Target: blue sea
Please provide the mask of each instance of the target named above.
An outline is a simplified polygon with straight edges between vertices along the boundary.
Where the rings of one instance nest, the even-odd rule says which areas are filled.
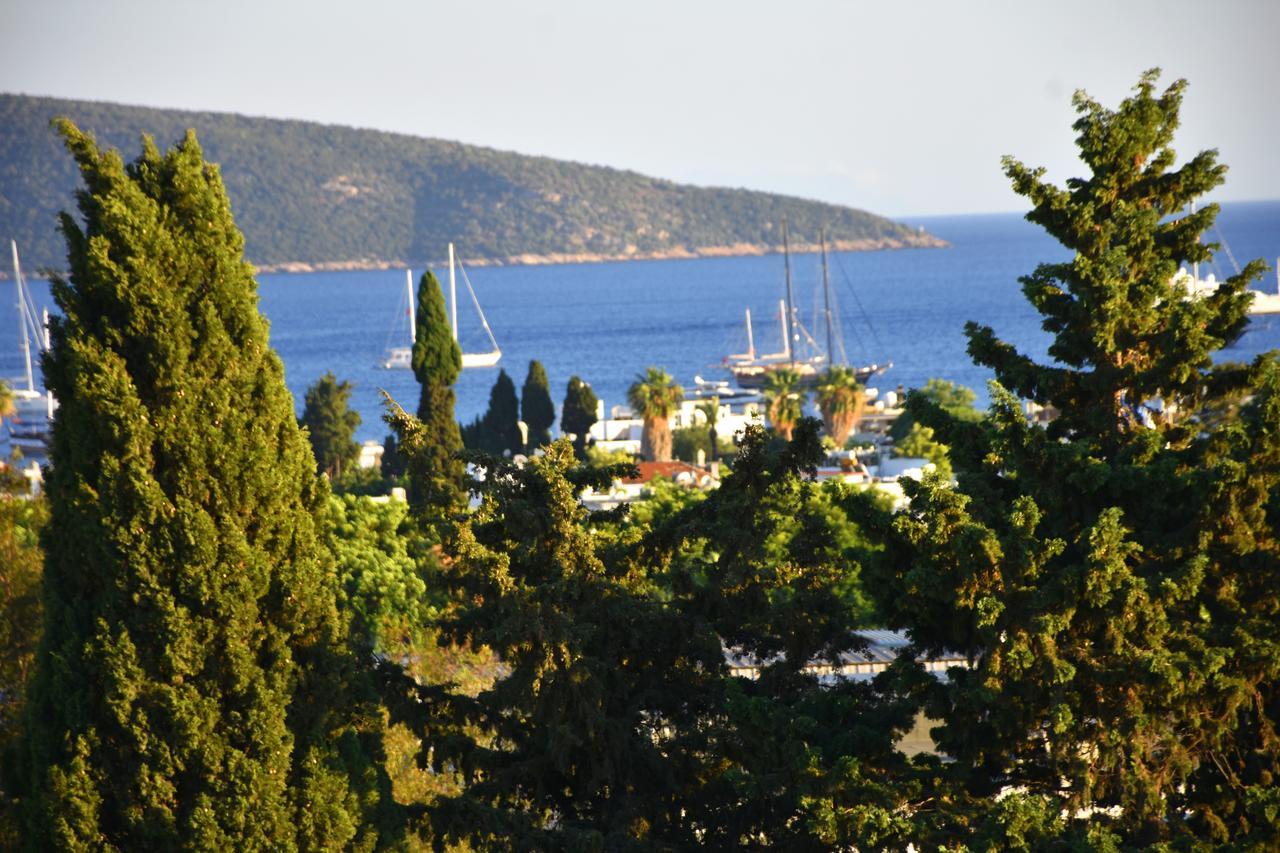
[[[779,350],[778,304],[783,292],[783,257],[775,256],[520,267],[473,267],[469,276],[504,354],[501,365],[520,387],[531,358],[544,363],[558,404],[571,374],[587,380],[607,406],[624,403],[627,386],[649,365],[661,366],[687,386],[699,375],[708,379],[729,378],[722,365],[725,354],[746,350],[744,309],[751,308],[758,351]],[[990,373],[969,361],[962,329],[967,319],[983,323],[1030,355],[1044,359],[1048,340],[1017,281],[1041,263],[1068,258],[1063,248],[1017,213],[906,219],[951,242],[951,248],[832,254],[829,269],[850,361],[894,364],[872,384],[884,390],[921,385],[934,376],[972,387],[985,404]],[[381,388],[412,411],[419,391],[411,372],[377,367],[387,346],[407,343],[403,270],[365,272],[260,275],[260,307],[271,323],[271,342],[284,361],[288,383],[300,410],[305,389],[328,370],[353,384],[352,404],[362,415],[359,439],[381,439],[388,430],[382,422]],[[1217,230],[1240,262],[1261,257],[1274,269],[1253,287],[1275,292],[1275,262],[1280,253],[1280,201],[1224,204]],[[822,272],[817,254],[792,257],[793,280],[803,323],[814,329]],[[457,386],[459,420],[467,421],[483,412],[498,368],[465,370]],[[1280,316],[1256,319],[1223,357],[1242,361],[1280,345]],[[22,374],[13,301],[5,298],[0,309],[0,377]],[[489,348],[464,289],[459,311],[463,345],[472,351]],[[31,281],[37,301],[52,308],[46,282]],[[1223,250],[1215,260],[1219,279],[1234,271]]]

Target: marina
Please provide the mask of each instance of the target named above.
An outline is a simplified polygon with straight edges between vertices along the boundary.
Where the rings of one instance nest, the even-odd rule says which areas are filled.
[[[781,255],[524,267],[486,267],[482,295],[488,322],[501,333],[502,365],[519,386],[531,358],[544,363],[557,407],[570,375],[588,380],[607,410],[624,403],[628,386],[649,364],[664,367],[691,393],[698,393],[697,376],[707,383],[701,393],[725,396],[726,382],[741,393],[724,363],[724,353],[742,351],[744,308],[758,319],[776,311],[784,261]],[[985,406],[989,373],[971,362],[962,328],[966,319],[986,324],[1033,358],[1046,359],[1047,338],[1038,315],[1023,298],[1018,277],[1030,274],[1039,263],[1064,260],[1064,249],[1017,213],[913,219],[951,242],[951,248],[829,253],[831,287],[839,297],[840,321],[850,362],[868,364],[887,356],[894,364],[869,384],[883,392],[921,386],[934,377],[971,387]],[[259,275],[259,303],[271,323],[271,343],[284,360],[287,381],[300,411],[305,389],[327,371],[353,383],[352,405],[363,417],[357,440],[380,440],[386,435],[381,388],[410,409],[416,406],[419,388],[411,371],[383,369],[389,312],[406,293],[405,270]],[[1280,256],[1280,202],[1225,204],[1219,219],[1239,260]],[[1280,315],[1254,316],[1242,337],[1221,356],[1243,362],[1280,345]],[[458,421],[466,423],[486,410],[494,370],[463,370],[456,385]],[[10,296],[0,310],[0,376],[18,378],[24,373],[18,323]],[[809,282],[821,281],[820,256],[793,255],[793,271]],[[36,312],[54,309],[45,280],[26,281]],[[821,315],[821,298],[800,306],[803,316]],[[40,390],[38,359],[33,350],[36,390]],[[1253,286],[1267,289],[1274,272]],[[447,268],[435,270],[448,287]],[[0,283],[12,295],[12,282]]]

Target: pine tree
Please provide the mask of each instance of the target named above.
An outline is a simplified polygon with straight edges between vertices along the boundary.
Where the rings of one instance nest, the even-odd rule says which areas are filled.
[[[339,383],[334,375],[329,371],[306,391],[303,414],[300,423],[306,430],[318,467],[331,478],[340,477],[344,470],[351,470],[355,465],[361,449],[352,437],[361,420],[359,413],[348,408],[352,386],[346,381]]]
[[[1246,284],[1262,270],[1256,261],[1205,298],[1192,298],[1173,277],[1180,265],[1207,259],[1212,246],[1198,242],[1218,211],[1215,204],[1187,213],[1193,199],[1221,183],[1225,170],[1210,150],[1176,168],[1172,143],[1185,82],[1156,93],[1157,72],[1149,72],[1115,111],[1077,93],[1077,145],[1090,174],[1059,188],[1043,180],[1043,172],[1006,158],[1005,173],[1034,206],[1028,216],[1076,254],[1069,262],[1042,265],[1023,280],[1024,293],[1044,318],[1056,364],[1039,365],[977,324],[967,326],[972,356],[997,374],[990,417],[968,425],[935,405],[919,413],[951,448],[959,482],[955,491],[934,480],[913,489],[911,511],[896,518],[890,552],[899,570],[873,583],[885,612],[925,650],[947,648],[971,652],[976,665],[929,687],[931,712],[946,723],[937,733],[973,792],[1017,784],[1048,821],[1090,806],[1116,807],[1119,816],[1092,815],[1093,830],[1109,827],[1127,844],[1216,842],[1273,848],[1280,839],[1280,801],[1275,784],[1280,763],[1280,503],[1280,359],[1273,351],[1248,366],[1214,361],[1213,354],[1239,336],[1245,322]],[[1011,391],[1062,412],[1046,429],[1028,425]]]
[[[413,370],[421,386],[417,417],[424,427],[421,436],[423,451],[412,456],[409,467],[410,503],[417,513],[430,517],[440,517],[465,506],[466,494],[463,484],[466,469],[457,455],[463,448],[460,431],[454,415],[455,395],[453,388],[461,369],[461,351],[449,327],[442,290],[434,275],[428,270],[420,279],[412,361]]]
[[[550,395],[548,379],[543,365],[538,360],[531,360],[526,378],[521,391],[521,416],[528,428],[528,445],[530,449],[548,445],[552,440],[551,429],[556,417],[554,404]]]
[[[378,837],[365,809],[377,803],[376,776],[351,720],[368,714],[352,693],[353,668],[336,608],[333,560],[319,547],[317,529],[326,496],[256,304],[255,284],[216,167],[206,164],[193,133],[167,154],[145,138],[143,155],[128,167],[64,119],[58,125],[86,183],[78,198],[83,227],[64,214],[70,276],[52,283],[62,316],[51,321],[52,350],[44,360],[46,381],[61,403],[53,428],[43,600],[46,623],[29,698],[25,761],[29,783],[24,800],[27,842],[34,849],[310,849],[373,845]]]
[[[563,433],[572,434],[575,453],[579,459],[585,459],[590,430],[597,420],[598,399],[588,383],[573,375],[568,382],[561,412],[561,429]]]

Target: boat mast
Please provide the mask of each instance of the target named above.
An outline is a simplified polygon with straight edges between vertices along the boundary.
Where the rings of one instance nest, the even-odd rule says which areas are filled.
[[[835,363],[835,352],[833,342],[833,323],[831,306],[827,256],[825,241],[825,231],[820,229],[820,239],[822,262],[824,305],[826,327],[827,359],[828,367]]]
[[[25,296],[23,292],[23,286],[18,251],[15,240],[11,240],[12,258],[17,299],[17,303],[20,325],[20,332],[25,369],[25,375],[28,391],[34,394],[34,377],[30,349],[30,340],[29,321]]]
[[[411,270],[406,268],[406,284],[408,299],[408,309],[409,339],[411,347],[416,341],[416,309],[415,305]]]
[[[756,357],[754,343],[750,308],[745,309],[748,344],[747,355],[749,359],[754,360]]]
[[[786,290],[786,308],[784,316],[785,348],[786,355],[791,364],[795,364],[795,348],[793,344],[793,335],[795,339],[794,343],[798,344],[798,335],[795,330],[795,314],[789,256],[789,244],[787,222],[785,216],[782,221],[784,249],[784,266]]]
[[[454,340],[457,341],[458,337],[457,307],[455,269],[455,257],[454,244],[448,243],[449,261],[450,304],[451,316],[451,328]]]

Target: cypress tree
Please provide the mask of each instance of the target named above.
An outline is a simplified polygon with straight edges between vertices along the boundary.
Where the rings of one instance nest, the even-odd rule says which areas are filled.
[[[499,374],[491,390],[489,406],[484,419],[487,433],[492,436],[495,452],[515,454],[521,452],[523,448],[522,436],[518,425],[519,417],[519,402],[513,380],[501,369]]]
[[[531,360],[521,393],[521,416],[528,428],[528,447],[533,448],[549,445],[552,439],[551,429],[556,417],[555,408],[550,394],[548,379],[543,365],[538,360]]]
[[[890,552],[898,569],[873,583],[885,612],[925,650],[948,648],[971,653],[975,668],[953,671],[947,683],[925,682],[933,715],[946,721],[937,733],[971,792],[994,792],[1004,785],[1019,785],[1029,798],[1019,820],[1038,814],[1068,831],[1085,832],[1078,810],[1097,806],[1089,832],[1113,831],[1125,845],[1223,843],[1274,850],[1280,833],[1275,782],[1280,763],[1280,476],[1280,359],[1274,351],[1247,365],[1215,361],[1212,355],[1239,336],[1246,321],[1246,284],[1262,270],[1256,261],[1204,298],[1194,298],[1173,278],[1180,265],[1208,259],[1211,246],[1198,242],[1218,211],[1214,204],[1188,214],[1191,201],[1224,181],[1214,151],[1200,152],[1177,169],[1171,144],[1185,82],[1156,93],[1157,72],[1149,72],[1115,111],[1077,93],[1077,145],[1090,174],[1060,188],[1043,180],[1043,172],[1006,158],[1005,173],[1034,206],[1028,216],[1076,254],[1069,262],[1042,265],[1023,280],[1024,293],[1044,318],[1056,364],[1036,364],[984,327],[969,323],[970,353],[997,375],[990,418],[967,424],[937,405],[917,411],[951,448],[959,486],[953,491],[937,480],[911,487],[912,509],[894,519]],[[1028,425],[1012,392],[1062,412],[1046,429]]]
[[[360,452],[359,446],[352,437],[361,420],[359,413],[347,407],[352,388],[347,380],[339,383],[334,375],[329,371],[306,391],[303,414],[300,423],[306,430],[319,469],[334,478],[354,468]]]
[[[454,415],[456,397],[453,388],[461,369],[461,350],[454,338],[448,322],[442,290],[434,274],[427,270],[420,279],[412,361],[413,370],[421,386],[417,417],[423,426],[420,436],[422,450],[411,455],[409,464],[410,502],[417,512],[432,516],[446,514],[465,506],[464,465],[457,455],[463,448],[461,434]]]
[[[482,417],[478,417],[462,429],[463,442],[468,449],[494,455],[513,455],[522,451],[522,440],[518,422],[518,404],[514,383],[502,370],[491,389],[488,408]]]
[[[312,849],[373,845],[373,824],[361,811],[377,802],[374,772],[349,721],[361,710],[346,687],[352,674],[335,605],[336,580],[331,558],[318,545],[317,526],[327,498],[256,304],[255,282],[216,167],[205,163],[194,134],[164,154],[146,137],[142,156],[130,166],[63,119],[58,125],[86,183],[77,197],[84,227],[64,213],[70,277],[53,279],[53,292],[63,316],[53,320],[44,376],[61,403],[53,428],[44,586],[45,629],[28,702],[25,807],[27,840],[32,849]]]
[[[591,426],[596,422],[598,401],[589,384],[573,375],[568,382],[561,414],[561,432],[573,434],[573,446],[578,459],[584,459]]]

